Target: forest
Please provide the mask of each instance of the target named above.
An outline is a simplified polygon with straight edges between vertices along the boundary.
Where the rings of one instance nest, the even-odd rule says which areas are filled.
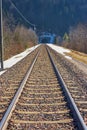
[[[48,1],[40,0],[24,0],[26,1],[18,0],[3,0],[3,13],[4,37],[4,55],[5,59],[26,49],[27,48],[37,44],[38,42],[38,40],[37,34],[44,31],[47,32],[55,33],[57,37],[61,37],[62,41],[60,44],[57,40],[56,43],[56,44],[61,45],[68,48],[87,53],[87,1],[85,0],[46,0]],[[19,14],[18,11],[14,8],[14,4],[15,5],[17,9],[21,12],[24,17],[36,26],[36,32],[34,31],[32,26],[27,23]]]
[[[23,0],[3,0],[3,7],[6,13],[7,12],[12,13],[15,18],[15,22],[17,23],[19,22],[26,25],[28,27],[29,27],[27,23],[22,19],[18,13],[14,8],[10,1],[12,1],[16,6],[28,20],[32,23],[36,25],[37,31],[49,31],[58,35],[59,35],[63,36],[65,32],[69,32],[70,27],[72,27],[78,25],[80,23],[87,23],[87,0]]]

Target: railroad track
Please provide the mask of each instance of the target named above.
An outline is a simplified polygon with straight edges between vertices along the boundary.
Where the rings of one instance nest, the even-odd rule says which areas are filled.
[[[20,86],[14,97],[7,110],[2,118],[0,125],[0,130],[6,130],[4,129],[11,130],[16,130],[14,129],[21,130],[60,130],[86,130],[87,128],[81,116],[66,87],[51,57],[50,53],[46,49],[44,46],[42,46],[39,53],[35,57],[31,66],[26,74],[25,78],[24,78],[20,84]]]
[[[39,48],[35,50],[35,51],[31,53],[25,58],[12,67],[13,68],[8,69],[6,73],[1,76],[0,77],[0,122],[2,118],[10,103],[15,94],[19,87],[21,82],[22,82],[23,79],[28,69],[33,61],[35,56],[37,53]]]
[[[80,71],[76,66],[66,59],[64,57],[53,50],[51,49],[53,48],[49,48],[51,53],[51,54],[54,58],[55,63],[60,72],[62,77],[68,88],[77,106],[87,126],[87,87],[86,89],[87,83],[86,83],[87,81],[83,79],[85,78],[84,77],[86,78],[82,72],[80,72]]]

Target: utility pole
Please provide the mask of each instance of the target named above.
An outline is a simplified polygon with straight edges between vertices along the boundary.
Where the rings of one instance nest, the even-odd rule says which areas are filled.
[[[5,68],[4,67],[3,62],[3,21],[2,8],[2,0],[0,0],[0,51],[1,55],[0,53],[1,58],[0,56],[1,60],[1,69]]]

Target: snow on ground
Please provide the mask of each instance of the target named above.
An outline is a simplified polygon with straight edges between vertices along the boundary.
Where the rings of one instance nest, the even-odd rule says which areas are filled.
[[[70,59],[68,60],[72,60],[72,58],[70,56],[66,56],[65,51],[67,53],[72,52],[68,49],[64,49],[66,48],[61,47],[51,44],[46,44],[57,52],[65,56],[65,58]]]
[[[70,60],[72,60],[72,57],[68,56],[66,56],[64,57]]]
[[[6,70],[6,69],[11,67],[21,60],[25,57],[35,49],[40,45],[35,45],[37,46],[34,46],[25,50],[25,51],[17,55],[16,55],[5,61],[4,62],[4,68],[5,70],[0,72],[0,76],[1,75],[8,70]]]

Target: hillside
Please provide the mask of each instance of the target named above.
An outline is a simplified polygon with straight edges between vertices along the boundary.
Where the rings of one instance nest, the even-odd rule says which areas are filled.
[[[56,33],[60,35],[63,35],[66,31],[67,33],[70,27],[78,24],[79,23],[87,23],[87,0],[46,0],[48,1],[44,0],[12,0],[13,2],[16,6],[23,14],[25,17],[33,23],[37,25],[37,29],[40,31],[50,31]],[[28,26],[20,16],[19,18],[19,15],[10,3],[9,0],[4,0],[4,7],[3,5],[5,12],[7,12],[12,13],[16,19],[16,23],[17,22],[20,20],[22,24],[26,24]]]

